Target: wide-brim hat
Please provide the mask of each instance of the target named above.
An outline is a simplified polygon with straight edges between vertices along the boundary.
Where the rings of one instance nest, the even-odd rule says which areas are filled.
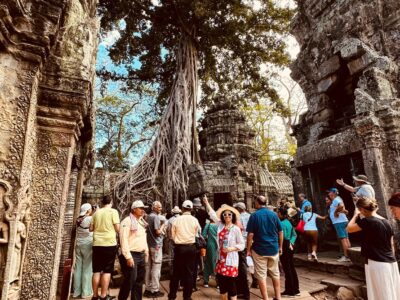
[[[217,217],[220,219],[223,212],[228,210],[232,212],[236,215],[236,219],[237,221],[240,220],[240,215],[239,211],[235,208],[226,204],[223,204],[216,212]]]
[[[181,213],[181,209],[177,206],[173,206],[175,207],[170,211],[174,214],[178,214]]]
[[[193,203],[193,207],[202,207],[202,204],[200,198],[194,198],[192,202]]]
[[[297,210],[290,207],[287,209],[287,212],[288,216],[292,218],[293,217],[296,215],[297,215],[298,211]]]
[[[353,180],[360,182],[363,182],[367,184],[371,184],[368,180],[367,176],[363,175],[356,175],[358,176],[353,176]]]

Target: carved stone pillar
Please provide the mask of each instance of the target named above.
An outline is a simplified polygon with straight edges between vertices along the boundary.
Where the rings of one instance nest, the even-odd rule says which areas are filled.
[[[380,208],[380,213],[386,217],[388,212],[388,208],[386,204],[390,190],[389,181],[384,168],[385,166],[385,161],[382,149],[383,145],[382,137],[385,137],[379,124],[379,120],[375,117],[366,117],[368,118],[363,118],[353,121],[358,135],[363,139],[364,145],[362,152],[365,172],[370,181],[372,182],[374,187],[377,201]]]

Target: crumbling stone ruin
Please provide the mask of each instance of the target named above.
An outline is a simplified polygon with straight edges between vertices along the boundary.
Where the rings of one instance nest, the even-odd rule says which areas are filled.
[[[71,257],[74,246],[71,242],[72,226],[79,211],[83,182],[92,167],[93,108],[92,101],[98,26],[95,0],[5,0],[0,3],[0,210],[0,280],[1,300],[12,299],[55,299],[60,287],[61,270],[65,260]]]
[[[257,160],[258,154],[254,141],[255,133],[247,124],[244,114],[238,109],[230,105],[228,101],[221,100],[216,106],[207,111],[201,124],[202,128],[199,134],[199,142],[201,147],[200,154],[203,163],[189,166],[189,181],[188,196],[192,199],[206,193],[211,203],[217,208],[227,201],[231,204],[238,201],[244,201],[248,209],[252,207],[254,195],[265,195],[269,200],[269,204],[276,205],[281,197],[293,197],[293,191],[290,177],[280,173],[271,173],[266,169],[260,166]]]
[[[382,215],[388,215],[387,200],[391,193],[400,189],[400,121],[400,82],[399,78],[400,50],[400,4],[399,0],[375,1],[365,1],[359,0],[349,1],[312,0],[298,2],[298,13],[292,23],[292,32],[301,46],[300,54],[291,67],[293,77],[301,86],[306,96],[308,109],[294,130],[298,143],[298,150],[294,160],[293,171],[293,180],[296,192],[305,192],[310,196],[319,212],[325,212],[324,191],[335,183],[335,178],[344,178],[345,182],[352,184],[352,175],[366,174],[373,184]],[[350,211],[354,207],[349,193],[340,188],[341,195]]]

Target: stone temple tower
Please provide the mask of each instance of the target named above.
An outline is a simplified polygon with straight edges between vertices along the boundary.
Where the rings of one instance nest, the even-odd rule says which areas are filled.
[[[231,204],[238,201],[244,201],[248,208],[252,207],[253,196],[261,194],[268,197],[270,204],[275,204],[282,196],[293,197],[291,179],[284,174],[267,172],[268,170],[260,166],[257,161],[258,153],[254,143],[255,132],[247,125],[245,117],[241,111],[224,101],[219,101],[219,104],[207,111],[201,124],[202,128],[199,135],[199,140],[201,148],[200,153],[203,164],[199,165],[193,165],[189,167],[189,185],[188,194],[190,198],[198,197],[206,192],[211,203],[217,208],[224,204]]]
[[[292,33],[300,44],[301,50],[296,60],[291,67],[293,79],[299,83],[306,95],[308,110],[302,117],[294,132],[298,142],[298,150],[294,160],[293,171],[296,192],[306,192],[319,212],[325,211],[323,196],[326,189],[335,185],[335,178],[344,178],[345,182],[352,184],[352,175],[366,174],[373,185],[380,208],[380,213],[385,215],[388,211],[386,205],[387,200],[391,193],[400,189],[400,98],[399,66],[400,62],[400,4],[399,0],[371,1],[312,0],[298,2],[298,12],[292,23]],[[339,187],[339,191],[350,211],[354,208],[349,192]]]

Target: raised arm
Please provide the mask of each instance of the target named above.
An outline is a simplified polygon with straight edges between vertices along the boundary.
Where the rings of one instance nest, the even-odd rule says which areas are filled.
[[[347,231],[350,233],[358,232],[362,230],[362,229],[356,222],[356,220],[359,215],[360,214],[358,210],[356,209],[352,218],[348,224],[347,227]]]
[[[338,184],[343,187],[347,190],[353,193],[354,193],[358,190],[357,189],[349,185],[344,183],[343,179],[338,179],[336,180],[337,184]]]
[[[220,220],[217,216],[216,213],[211,206],[208,201],[207,197],[205,195],[202,200],[205,207],[206,207],[206,211],[207,211],[211,219],[215,222],[220,222]]]

